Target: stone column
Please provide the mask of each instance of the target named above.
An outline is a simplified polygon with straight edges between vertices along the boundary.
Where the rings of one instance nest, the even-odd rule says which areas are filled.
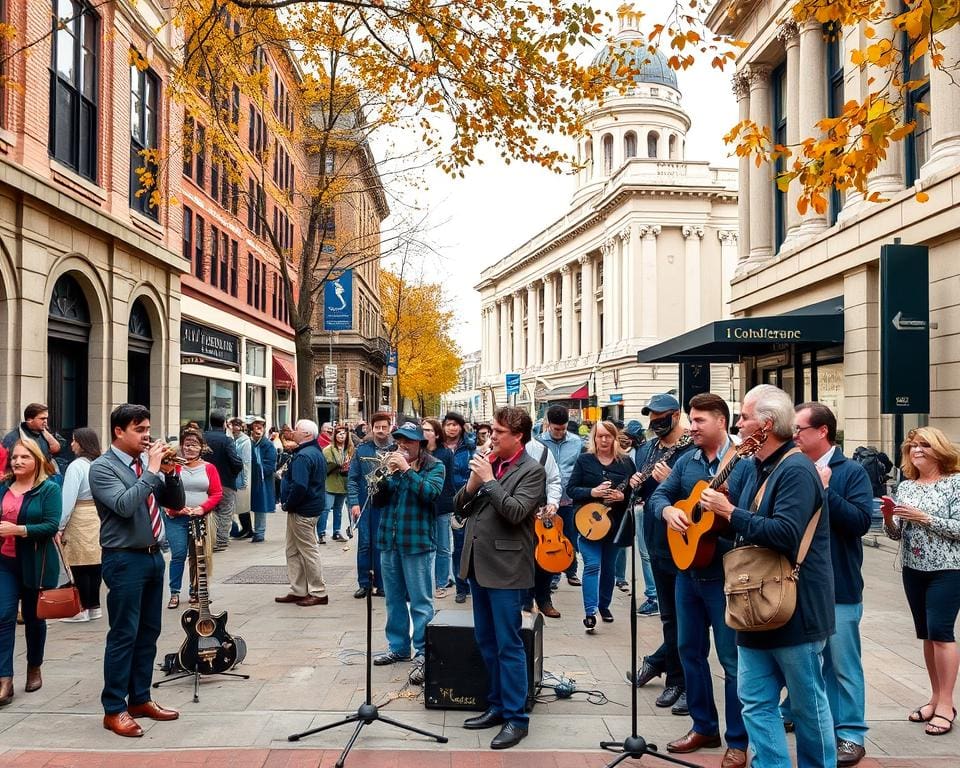
[[[499,332],[497,341],[500,351],[500,372],[505,373],[511,371],[511,344],[509,316],[509,301],[507,297],[501,297],[498,299],[499,311]]]
[[[902,142],[889,147],[884,159],[879,160],[877,167],[868,179],[867,188],[868,195],[878,192],[883,199],[904,189],[904,150]],[[884,86],[890,79],[889,68],[867,65],[865,75],[861,74],[866,92],[877,94],[879,97],[894,101],[899,100],[900,92],[894,93]],[[886,39],[899,40],[901,32],[894,29],[891,20],[902,12],[900,0],[886,0],[884,18],[870,25],[876,29],[875,40]],[[872,83],[866,84],[866,79],[872,79]]]
[[[536,366],[539,361],[539,334],[538,281],[532,281],[526,285],[527,299],[527,330],[526,334],[527,350],[527,369]]]
[[[480,367],[481,377],[487,376],[489,367],[489,360],[488,356],[491,348],[490,344],[489,321],[489,314],[487,306],[481,306],[481,348]]]
[[[697,328],[701,322],[702,293],[701,288],[701,241],[705,232],[701,226],[685,225],[681,230],[685,240],[684,269],[685,301],[685,330],[691,330]]]
[[[750,247],[748,261],[754,263],[764,261],[773,256],[773,200],[774,182],[772,176],[772,169],[767,165],[761,165],[760,169],[752,166],[749,179],[749,203],[750,207],[749,236]],[[749,73],[750,93],[750,119],[759,126],[769,126],[771,121],[770,86],[770,67],[763,65],[750,65]],[[741,197],[744,190],[740,189]]]
[[[720,230],[717,235],[721,243],[721,317],[728,318],[732,315],[729,304],[731,297],[731,282],[735,275],[738,261],[738,234],[736,230]]]
[[[845,419],[844,440],[850,451],[857,445],[881,445],[883,438],[879,397],[880,384],[879,271],[875,262],[845,272],[843,282],[844,304],[844,343],[843,388]]]
[[[621,253],[621,283],[619,312],[621,325],[620,339],[629,339],[637,336],[638,315],[639,315],[635,293],[638,285],[638,264],[632,249],[631,241],[632,229],[628,224],[618,234],[619,246]]]
[[[851,61],[848,52],[861,46],[861,25],[844,28],[844,37],[841,48],[844,52],[844,82],[843,95],[844,103],[854,100],[862,101],[861,86],[861,75],[860,68]],[[863,201],[863,195],[851,187],[841,194],[842,201],[840,210],[837,216],[837,221],[842,221],[853,216],[859,210],[859,206]],[[902,152],[902,145],[898,145],[894,152]]]
[[[523,311],[522,301],[523,297],[523,290],[517,289],[512,294],[513,340],[513,353],[512,370],[515,371],[524,367],[524,348]]]
[[[658,335],[658,313],[659,309],[657,277],[657,244],[656,240],[661,231],[661,225],[644,225],[639,228],[639,234],[641,239],[640,248],[640,325],[639,332],[635,331],[630,335],[635,336],[639,335],[645,339],[655,339]]]
[[[827,91],[824,80],[826,50],[822,25],[815,21],[807,21],[800,31],[799,67],[802,75],[799,79],[799,96],[800,136],[818,137],[820,133],[815,124],[827,116]],[[817,213],[810,205],[801,225],[800,234],[804,237],[818,233],[826,229],[828,225],[826,214]],[[788,141],[790,128],[788,123]]]
[[[745,262],[749,256],[750,246],[749,234],[750,226],[750,202],[749,195],[751,175],[760,171],[753,166],[750,157],[739,157],[738,176],[738,216],[740,231],[745,234],[740,241],[739,262]],[[750,84],[747,74],[740,72],[735,74],[732,79],[732,89],[738,103],[738,119],[742,122],[750,119]]]
[[[619,294],[619,287],[614,279],[614,262],[616,256],[613,239],[607,239],[601,247],[603,268],[603,306],[604,310],[603,319],[603,339],[605,347],[611,345],[616,337],[613,330],[614,317],[616,312],[616,300]]]
[[[556,304],[554,274],[548,274],[543,277],[544,285],[544,330],[543,363],[549,363],[555,361],[557,357],[555,346],[556,328]]]
[[[944,58],[942,68],[937,68],[927,65],[930,72],[930,119],[931,151],[930,158],[921,169],[921,176],[925,178],[947,168],[955,168],[960,162],[960,85],[956,81],[959,70],[958,59],[960,52],[960,29],[955,25],[937,34],[938,39],[944,46],[942,53]]]
[[[608,294],[611,300],[610,307],[605,309],[605,313],[610,312],[610,332],[607,338],[607,344],[615,345],[623,338],[623,284],[621,246],[620,238],[609,238],[606,242],[608,250],[610,267],[609,274],[605,274],[605,285],[609,290]]]
[[[565,264],[560,268],[561,278],[561,342],[560,359],[566,361],[571,357],[573,336],[573,299],[572,272],[570,264]]]
[[[805,86],[801,85],[801,80],[816,80],[810,74],[815,70],[810,70],[805,77],[801,75],[800,48],[800,32],[798,23],[793,18],[787,18],[781,22],[776,36],[786,48],[786,75],[787,83],[786,106],[786,134],[787,144],[796,152],[802,137],[806,135],[801,133],[806,127],[801,128],[800,92]],[[796,180],[788,188],[786,198],[786,234],[785,243],[789,243],[799,235],[801,222],[797,204],[800,194],[800,184]],[[787,166],[792,165],[794,158],[788,158],[784,161]],[[820,88],[824,87],[823,83],[818,81]]]
[[[579,257],[578,261],[581,267],[581,325],[580,356],[591,354],[595,351],[593,346],[596,305],[594,294],[594,269],[592,255],[588,253]]]

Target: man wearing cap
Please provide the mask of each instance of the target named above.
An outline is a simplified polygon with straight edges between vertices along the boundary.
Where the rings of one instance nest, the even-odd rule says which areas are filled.
[[[261,417],[253,417],[249,425],[251,442],[250,491],[251,512],[254,518],[254,534],[251,539],[252,543],[264,542],[266,528],[267,514],[274,512],[276,504],[274,480],[277,462],[277,449],[265,435],[266,421]]]
[[[386,607],[385,633],[389,649],[374,658],[373,663],[378,666],[389,665],[410,658],[411,641],[414,653],[414,663],[408,677],[411,683],[422,684],[426,626],[433,616],[434,561],[436,549],[435,502],[443,490],[445,475],[444,465],[425,451],[427,443],[421,428],[408,421],[392,433],[398,449],[386,456],[387,476],[380,482],[376,495],[385,498],[377,535],[377,545],[380,552]]]

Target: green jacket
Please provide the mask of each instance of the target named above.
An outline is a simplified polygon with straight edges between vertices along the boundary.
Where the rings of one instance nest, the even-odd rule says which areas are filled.
[[[326,461],[327,473],[326,481],[325,485],[327,494],[347,494],[347,475],[341,473],[340,468],[340,462],[347,458],[347,448],[341,449],[335,448],[332,444],[323,449],[323,454]]]
[[[47,480],[25,493],[16,524],[26,526],[28,536],[16,538],[17,559],[21,567],[22,586],[33,589],[58,587],[60,571],[59,557],[51,539],[58,531],[62,509],[61,488],[51,480]],[[0,503],[9,490],[9,483],[2,483],[0,487]],[[41,572],[44,576],[41,585]]]

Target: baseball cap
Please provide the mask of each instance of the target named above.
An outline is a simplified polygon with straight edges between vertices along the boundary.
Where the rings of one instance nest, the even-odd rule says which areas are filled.
[[[426,439],[420,427],[412,422],[406,422],[392,432],[392,437],[395,438],[402,436],[408,439],[426,443]]]
[[[625,433],[631,437],[636,437],[644,432],[641,422],[637,420],[631,420],[626,424]]]
[[[680,404],[676,397],[667,393],[654,394],[645,406],[641,410],[642,415],[648,415],[652,412],[662,413],[676,411],[680,410]]]

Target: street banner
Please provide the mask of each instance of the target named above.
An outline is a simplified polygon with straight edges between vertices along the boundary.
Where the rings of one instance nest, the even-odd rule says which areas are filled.
[[[924,246],[893,244],[882,246],[880,260],[881,294],[880,298],[881,396],[881,414],[929,414],[930,404],[929,280],[928,248]]]
[[[387,367],[387,376],[394,376],[398,375],[398,350],[395,348],[391,348],[389,352]]]
[[[338,373],[338,369],[336,365],[324,365],[324,395],[328,398],[337,398]]]
[[[519,395],[520,389],[520,374],[512,373],[505,374],[505,382],[506,394],[508,397],[513,394]]]
[[[324,285],[324,303],[323,326],[325,331],[336,331],[351,330],[353,326],[353,269],[348,269],[336,276],[332,276]]]

